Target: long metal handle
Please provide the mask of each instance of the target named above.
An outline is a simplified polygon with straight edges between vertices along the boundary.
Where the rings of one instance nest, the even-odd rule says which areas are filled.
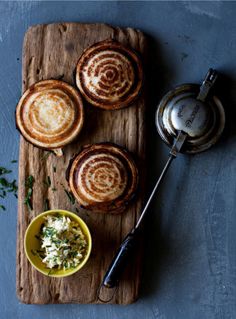
[[[153,197],[166,173],[171,163],[175,156],[171,154],[169,157],[167,162],[154,188],[147,202],[137,223],[130,233],[126,237],[121,244],[108,269],[101,284],[107,288],[113,288],[117,286],[119,280],[122,273],[126,267],[126,264],[136,243],[137,233],[140,225],[149,206]]]
[[[205,78],[200,87],[199,93],[197,97],[197,99],[203,102],[205,102],[206,99],[208,95],[210,90],[213,86],[217,79],[218,75],[216,70],[210,68]]]
[[[137,229],[133,229],[125,238],[121,244],[108,269],[104,277],[103,282],[103,286],[107,287],[108,288],[113,288],[117,286],[120,277],[122,273],[126,267],[127,262],[135,245],[137,241],[136,239],[137,235]]]
[[[173,159],[176,158],[177,155],[180,151],[186,139],[187,135],[187,134],[181,131],[180,131],[171,149],[169,157],[163,169],[159,178],[156,183],[152,192],[143,210],[135,227],[136,230],[140,225],[150,204],[159,186],[160,186],[161,182],[166,174],[169,167],[172,162]]]
[[[166,173],[171,163],[175,156],[171,154],[169,157],[167,162],[154,188],[147,202],[137,223],[130,233],[125,237],[111,263],[103,279],[102,286],[109,288],[113,288],[117,286],[119,280],[122,273],[126,267],[126,264],[136,243],[137,233],[140,225],[149,206],[153,197]]]
[[[127,260],[131,253],[136,243],[137,236],[140,225],[151,202],[169,167],[172,161],[177,155],[180,151],[186,139],[187,134],[181,131],[180,131],[172,148],[168,159],[164,167],[160,176],[157,181],[151,194],[144,208],[138,221],[135,226],[132,230],[126,237],[121,244],[108,269],[103,279],[102,286],[108,288],[112,288],[116,287],[119,281],[120,277],[122,273],[126,267]]]
[[[161,182],[166,174],[169,167],[172,162],[172,161],[175,157],[175,155],[171,154],[170,154],[168,159],[163,169],[159,178],[156,183],[148,200],[143,210],[137,223],[136,224],[135,229],[137,229],[140,225],[150,204],[157,190],[161,183]]]

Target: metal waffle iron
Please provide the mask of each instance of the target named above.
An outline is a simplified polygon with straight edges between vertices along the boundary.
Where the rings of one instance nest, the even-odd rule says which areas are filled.
[[[127,260],[131,253],[136,242],[142,222],[150,204],[173,159],[177,157],[178,153],[188,153],[192,154],[201,152],[206,150],[217,142],[223,131],[225,123],[225,113],[221,102],[216,96],[211,94],[211,90],[217,78],[217,72],[210,68],[201,86],[193,84],[187,84],[181,85],[167,93],[161,100],[157,109],[155,121],[158,132],[163,141],[171,148],[168,159],[158,180],[157,181],[136,225],[126,237],[120,246],[107,271],[98,292],[98,299],[103,302],[109,302],[113,297],[121,275],[126,266]],[[114,290],[110,297],[106,300],[102,297],[104,290]]]

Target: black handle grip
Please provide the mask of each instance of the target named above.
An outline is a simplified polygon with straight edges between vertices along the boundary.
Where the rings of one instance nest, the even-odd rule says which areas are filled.
[[[136,243],[137,231],[136,229],[133,229],[126,237],[121,244],[117,253],[113,259],[104,277],[102,285],[108,288],[113,288],[117,285],[119,280],[122,273],[126,267],[127,260],[131,253]]]

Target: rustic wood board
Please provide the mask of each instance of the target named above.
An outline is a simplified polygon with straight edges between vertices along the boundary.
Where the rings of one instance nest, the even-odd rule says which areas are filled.
[[[145,161],[145,112],[144,93],[132,106],[125,109],[116,111],[104,111],[85,104],[86,114],[85,126],[77,141],[66,147],[62,158],[58,158],[53,154],[34,147],[21,137],[20,142],[19,167],[19,186],[17,244],[17,294],[21,302],[32,304],[61,303],[97,303],[96,293],[106,270],[116,250],[124,237],[132,228],[140,213],[143,202]],[[24,253],[23,241],[26,228],[32,219],[44,210],[44,200],[48,197],[50,209],[67,209],[74,212],[77,206],[70,203],[63,188],[68,187],[65,177],[65,171],[72,156],[80,151],[83,145],[103,141],[114,142],[125,147],[133,153],[140,168],[140,188],[139,193],[135,200],[128,208],[126,212],[120,215],[106,215],[91,213],[80,210],[78,214],[85,220],[91,230],[93,241],[93,250],[89,261],[85,267],[75,275],[62,279],[50,278],[39,273],[31,267]],[[74,71],[76,63],[83,50],[94,43],[109,38],[113,38],[136,49],[144,56],[145,50],[145,37],[140,31],[129,28],[125,29],[116,28],[102,24],[60,23],[62,24],[37,25],[30,28],[25,35],[23,51],[23,92],[32,84],[43,79],[58,78],[74,85]],[[137,298],[140,280],[141,262],[141,255],[138,254],[134,263],[127,268],[112,303],[123,304],[131,303]],[[24,202],[26,192],[24,182],[28,175],[33,175],[35,179],[33,194],[33,211],[29,212]],[[48,189],[43,183],[47,176],[51,176],[52,186],[58,190],[53,192],[52,187]],[[55,174],[53,170],[54,165],[57,169]]]

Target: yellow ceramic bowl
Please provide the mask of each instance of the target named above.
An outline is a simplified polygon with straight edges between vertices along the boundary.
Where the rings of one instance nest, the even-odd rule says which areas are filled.
[[[40,272],[51,277],[63,277],[68,276],[73,274],[82,268],[86,263],[90,255],[92,246],[92,241],[90,232],[87,226],[83,220],[74,213],[64,210],[50,210],[42,213],[32,220],[26,231],[24,241],[24,246],[26,255],[32,266]],[[33,252],[40,249],[40,241],[35,237],[39,234],[41,226],[45,221],[44,217],[48,215],[55,215],[59,213],[68,217],[72,220],[78,223],[82,231],[86,237],[88,244],[87,252],[84,258],[80,264],[76,267],[71,269],[67,269],[65,270],[61,269],[59,270],[54,268],[50,271],[37,255]]]

